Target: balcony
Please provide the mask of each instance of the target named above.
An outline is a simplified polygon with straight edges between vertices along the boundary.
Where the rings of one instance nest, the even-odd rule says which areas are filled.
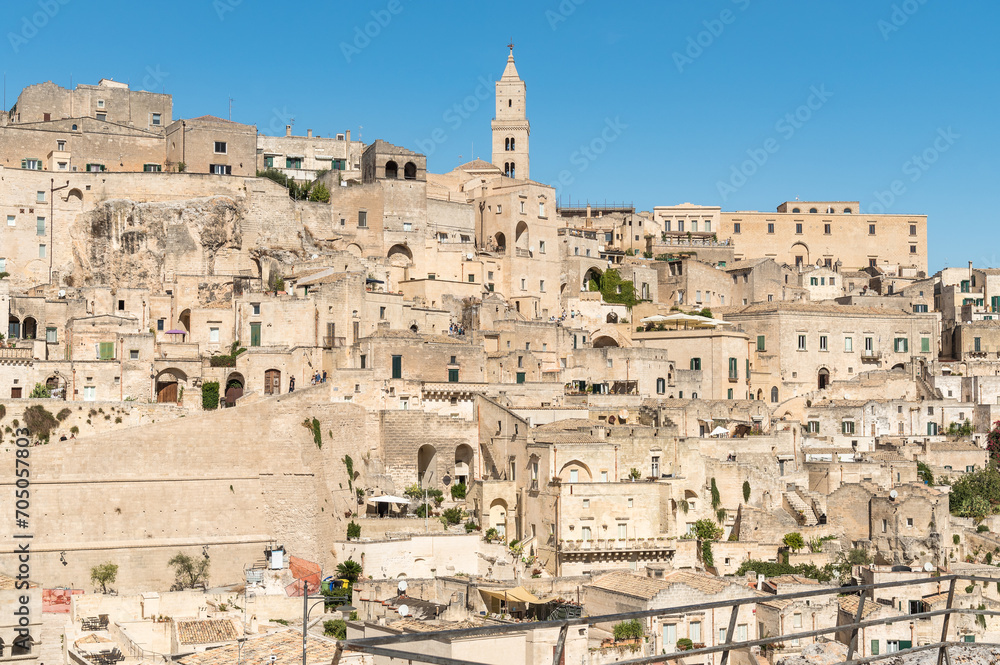
[[[531,253],[528,249],[520,248],[515,248],[515,254],[516,258],[531,258]]]
[[[676,549],[675,540],[661,537],[655,538],[606,539],[577,540],[565,539],[559,541],[559,552],[564,553],[583,553],[587,552],[596,553],[633,552],[655,552],[672,551]]]
[[[861,358],[862,356],[862,362],[877,362],[881,360],[882,356],[881,352],[872,350],[866,350],[868,349],[862,351]]]
[[[3,348],[0,348],[0,359],[6,359],[29,360],[33,359],[33,348],[30,347],[26,348],[14,348],[7,347]]]
[[[323,348],[328,349],[341,348],[346,345],[346,337],[339,337],[323,336]]]

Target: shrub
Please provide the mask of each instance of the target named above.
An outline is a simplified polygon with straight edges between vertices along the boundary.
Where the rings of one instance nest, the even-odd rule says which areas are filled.
[[[312,418],[311,423],[311,427],[313,434],[314,442],[317,446],[317,448],[322,449],[322,437],[320,423],[317,418]]]
[[[55,416],[41,405],[35,405],[26,409],[24,413],[25,424],[30,432],[42,440],[48,440],[51,431],[58,426],[58,421]]]
[[[751,487],[749,481],[745,480],[743,483],[742,489],[744,501],[744,503],[748,503],[751,493]]]
[[[350,540],[354,539],[355,540],[359,539],[361,535],[361,526],[352,520],[347,527],[347,539]]]
[[[644,634],[642,623],[636,619],[627,621],[621,622],[613,626],[613,636],[616,641],[631,639],[640,639]]]
[[[417,516],[422,518],[430,516],[431,509],[429,504],[425,503],[421,503],[414,512]]]
[[[119,566],[110,562],[106,562],[95,566],[91,568],[91,582],[100,586],[102,593],[107,593],[107,586],[115,582]]]
[[[718,510],[721,505],[721,498],[719,490],[716,481],[713,476],[710,481],[711,503],[713,510]]]
[[[984,524],[981,524],[977,526],[977,533],[981,533],[988,532],[990,530],[988,526]]]
[[[328,620],[323,622],[324,631],[324,635],[340,640],[346,639],[346,622],[340,618],[335,620]]]
[[[467,490],[467,486],[463,483],[459,483],[451,486],[451,493],[452,499],[457,500],[463,500],[466,498]]]
[[[953,537],[953,543],[957,546],[960,542],[960,538],[959,534],[954,534]]]
[[[477,530],[478,527],[474,521],[470,520],[465,524],[466,533],[470,533],[473,531]]]
[[[219,408],[219,382],[215,381],[211,381],[202,383],[202,406],[204,410],[211,410]]]
[[[685,651],[693,649],[693,642],[688,638],[679,638],[676,643],[676,647],[678,651]]]
[[[208,585],[209,558],[203,557],[197,559],[182,553],[178,553],[168,561],[168,565],[174,568],[175,576],[175,588],[180,589],[194,587],[199,584]]]
[[[330,199],[330,193],[327,187],[321,182],[317,182],[311,189],[308,197],[311,202],[318,202],[329,203]]]
[[[73,425],[70,429],[71,434],[75,435],[79,433],[79,429],[78,426]]]
[[[29,397],[32,398],[51,398],[51,392],[49,388],[45,385],[40,383],[36,383]]]
[[[344,464],[347,471],[348,479],[349,489],[353,489],[353,478],[354,474],[353,459],[349,455],[345,455],[342,461]],[[314,423],[316,423],[314,427],[318,426],[318,422],[314,419]],[[315,436],[315,429],[314,434]]]
[[[68,408],[64,408],[56,414],[56,419],[60,422],[62,422],[71,415],[72,411]]]
[[[784,545],[793,551],[797,551],[802,549],[806,546],[804,540],[801,534],[797,532],[789,533],[784,536],[783,541]]]
[[[336,568],[337,575],[341,578],[349,580],[351,582],[357,582],[363,571],[361,564],[349,557],[347,560],[338,564]]]
[[[491,542],[500,540],[499,533],[496,528],[491,527],[484,533],[484,540]]]
[[[445,520],[446,525],[455,525],[460,523],[464,515],[464,511],[459,508],[455,507],[444,510],[441,517]]]
[[[639,480],[641,477],[641,472],[635,468],[631,468],[629,474],[630,479],[635,480]]]

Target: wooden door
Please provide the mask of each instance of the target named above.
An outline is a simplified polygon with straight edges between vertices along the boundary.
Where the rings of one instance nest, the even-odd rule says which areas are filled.
[[[21,398],[22,396],[22,388],[20,387],[12,387],[11,390],[11,398]]]
[[[157,398],[157,402],[162,403],[171,403],[177,401],[178,387],[177,382],[158,382]]]
[[[264,393],[270,395],[276,395],[281,393],[281,374],[279,370],[274,369],[265,371]]]

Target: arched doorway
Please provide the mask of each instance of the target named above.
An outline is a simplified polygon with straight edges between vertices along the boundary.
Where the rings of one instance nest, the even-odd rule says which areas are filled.
[[[582,291],[586,291],[591,290],[590,284],[592,282],[599,287],[601,280],[603,274],[601,270],[595,267],[590,267],[584,275],[581,288]]]
[[[830,380],[830,375],[829,370],[825,368],[821,368],[818,373],[818,388],[822,390],[828,387]]]
[[[806,266],[810,265],[809,254],[809,249],[803,242],[795,242],[791,248],[791,253],[794,258],[794,262],[795,266]]]
[[[529,249],[529,236],[527,224],[523,221],[522,221],[517,224],[515,231],[515,247],[522,249]]]
[[[437,480],[435,476],[437,460],[436,457],[437,453],[435,447],[429,444],[425,444],[418,449],[418,481],[421,486],[429,486]]]
[[[412,162],[407,162],[404,166],[404,179],[409,180],[415,180],[417,173],[417,169],[416,165]]]
[[[762,389],[758,389],[757,393],[756,394],[756,400],[760,401],[763,397]]]
[[[620,346],[618,342],[614,338],[607,335],[603,335],[596,337],[593,341],[593,348],[616,348]]]
[[[384,172],[386,179],[398,179],[398,166],[396,162],[391,160],[386,163]]]
[[[461,444],[455,448],[455,470],[454,468],[455,484],[462,484],[468,486],[471,477],[471,471],[473,459],[473,450],[468,444]]]
[[[182,386],[187,380],[186,373],[176,368],[169,368],[160,372],[156,378],[156,401],[159,403],[174,403],[179,401],[181,393]]]
[[[281,374],[280,370],[274,369],[265,370],[264,381],[264,394],[269,395],[277,395],[281,394]]]
[[[23,339],[36,339],[37,325],[35,318],[29,316],[24,318],[22,325],[22,335]]]
[[[502,254],[506,251],[506,238],[505,234],[501,232],[497,232],[494,236],[493,239],[495,247],[495,251]]]
[[[179,321],[182,326],[187,333],[190,333],[190,321],[191,313],[190,309],[186,309],[181,312],[179,317]]]
[[[502,499],[496,499],[490,504],[489,515],[489,527],[496,529],[501,538],[505,540],[506,532],[507,503]]]
[[[227,406],[234,406],[237,400],[244,394],[245,386],[245,380],[242,374],[238,372],[232,372],[226,380],[225,401]]]

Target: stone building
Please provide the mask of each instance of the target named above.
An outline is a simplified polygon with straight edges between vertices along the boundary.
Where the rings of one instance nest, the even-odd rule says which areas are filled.
[[[293,136],[291,125],[287,125],[285,136],[270,136],[263,134],[257,135],[257,156],[256,167],[258,171],[272,168],[295,180],[313,181],[320,172],[329,171],[334,172],[342,180],[361,179],[361,156],[366,146],[360,141],[352,141],[350,129],[333,137],[314,136],[310,128],[305,136]]]
[[[529,148],[530,126],[526,114],[526,85],[520,78],[514,63],[513,47],[511,47],[506,66],[500,80],[496,82],[496,114],[491,123],[492,137],[492,162],[497,168],[502,169],[505,176],[524,180],[530,180],[530,157]]]
[[[177,120],[165,129],[166,147],[165,169],[181,172],[206,173],[217,175],[254,176],[256,171],[257,131],[255,126],[238,123],[213,116],[208,115],[185,120]]]

